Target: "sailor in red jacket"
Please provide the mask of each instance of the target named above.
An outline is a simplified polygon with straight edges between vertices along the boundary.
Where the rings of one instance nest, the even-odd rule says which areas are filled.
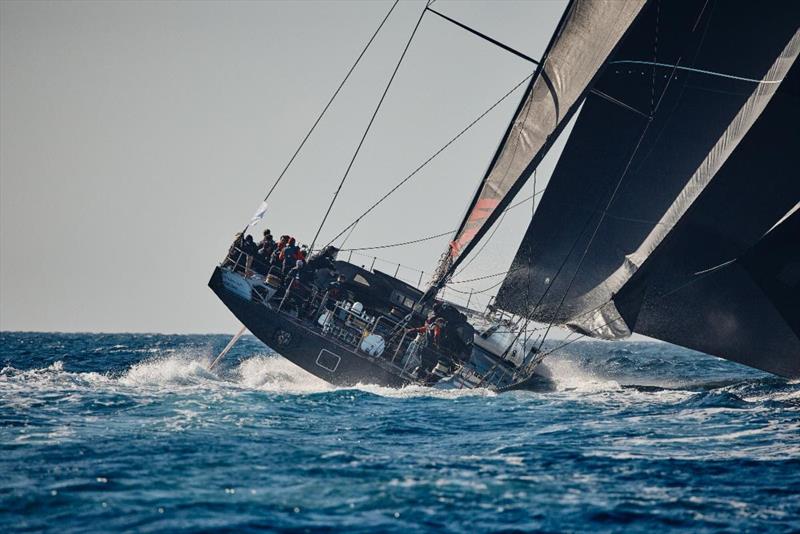
[[[441,337],[442,330],[445,324],[445,322],[443,318],[430,315],[426,321],[421,327],[409,329],[408,332],[416,332],[419,336],[424,334],[428,344],[434,343],[433,344],[438,347]]]

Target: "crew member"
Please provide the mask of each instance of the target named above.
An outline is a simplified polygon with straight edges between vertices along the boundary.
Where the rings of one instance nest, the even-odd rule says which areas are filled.
[[[282,266],[281,254],[288,241],[289,237],[285,235],[280,238],[274,249],[270,258],[270,264],[273,266]]]
[[[270,230],[266,229],[263,233],[263,239],[258,243],[259,249],[259,254],[263,257],[269,258],[272,252],[275,247],[275,242],[272,235]]]
[[[288,241],[287,245],[283,248],[282,253],[280,258],[283,262],[283,271],[286,272],[293,268],[297,258],[297,253],[299,249],[296,244],[295,238],[291,237]]]
[[[326,296],[326,308],[329,310],[333,310],[337,301],[342,297],[343,291],[343,285],[346,279],[343,275],[338,275],[335,279],[328,284]]]
[[[246,255],[245,272],[245,276],[250,276],[252,273],[252,266],[254,258],[257,255],[258,249],[257,245],[256,245],[252,236],[248,234],[245,238],[244,242],[242,246],[242,251]]]

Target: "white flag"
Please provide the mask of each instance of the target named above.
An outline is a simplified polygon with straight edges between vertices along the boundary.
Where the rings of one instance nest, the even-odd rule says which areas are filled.
[[[267,202],[263,201],[259,206],[257,210],[249,222],[249,226],[253,226],[257,224],[264,216],[267,210]]]

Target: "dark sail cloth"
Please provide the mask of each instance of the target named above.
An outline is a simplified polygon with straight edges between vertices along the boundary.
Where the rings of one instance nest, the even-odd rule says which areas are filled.
[[[796,59],[800,45],[800,3],[717,2],[710,11],[704,1],[649,4],[613,57],[583,109],[496,301],[500,308],[541,321],[566,324],[583,333],[598,337],[615,338],[639,332],[787,376],[799,375],[797,331],[773,292],[760,289],[764,284],[797,293],[790,274],[778,276],[784,285],[758,282],[761,271],[792,273],[795,260],[779,253],[780,236],[789,235],[794,220],[790,213],[800,200],[797,181],[798,113]],[[659,40],[657,56],[652,55],[655,30]]]
[[[800,211],[800,180],[796,179],[800,161],[800,62],[796,61],[767,108],[717,175],[673,229],[614,298],[614,303],[624,321],[633,331],[727,358],[760,369],[788,377],[800,377]]]
[[[710,10],[704,0],[648,4],[636,20],[587,99],[498,296],[497,307],[544,322],[569,323],[586,333],[607,324],[609,331],[598,334],[611,338],[629,333],[625,327],[606,315],[602,308],[639,267],[712,179],[762,112],[794,60],[800,4],[778,2],[758,5],[743,1],[716,2]],[[653,57],[656,34],[659,44]]]

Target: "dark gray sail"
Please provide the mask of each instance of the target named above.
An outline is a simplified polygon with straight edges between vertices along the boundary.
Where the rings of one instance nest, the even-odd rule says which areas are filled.
[[[614,298],[613,302],[625,324],[633,331],[729,359],[776,374],[793,377],[800,376],[800,214],[800,182],[797,171],[800,160],[800,63],[796,61],[775,96],[742,142],[686,213]]]
[[[603,0],[573,0],[568,7],[524,96],[522,101],[450,246],[447,264],[450,272],[489,228],[538,165],[553,141],[582,101],[585,92],[644,4],[646,0],[630,0],[611,2]]]
[[[586,102],[496,301],[500,308],[538,320],[566,324],[592,335],[614,338],[631,333],[609,302],[669,233],[711,181],[764,110],[797,56],[800,5],[793,3],[708,2],[699,0],[682,2],[651,2],[646,6],[612,57]]]
[[[775,374],[792,378],[800,377],[800,308],[797,304],[800,297],[800,211],[796,211],[741,255],[705,272],[690,273],[685,270],[691,262],[681,261],[675,263],[681,274],[672,273],[671,262],[676,259],[675,253],[685,252],[697,243],[691,238],[682,246],[669,246],[643,268],[614,300],[623,320],[636,332],[715,355]],[[687,231],[698,229],[687,224]]]

